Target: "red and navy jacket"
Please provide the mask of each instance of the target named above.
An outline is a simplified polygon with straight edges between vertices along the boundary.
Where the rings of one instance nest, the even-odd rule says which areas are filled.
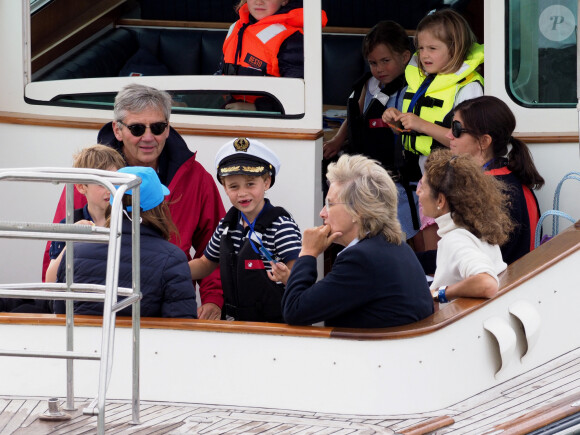
[[[540,212],[538,201],[533,191],[527,186],[523,185],[507,166],[503,166],[486,171],[486,174],[491,175],[503,182],[506,186],[510,202],[509,209],[511,219],[516,225],[508,241],[501,248],[503,259],[507,264],[510,264],[529,252],[534,249],[534,243],[536,226],[539,220]]]

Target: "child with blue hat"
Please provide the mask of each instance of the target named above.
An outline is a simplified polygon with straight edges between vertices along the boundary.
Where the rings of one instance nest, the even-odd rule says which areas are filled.
[[[209,274],[219,266],[224,294],[224,314],[227,319],[270,322],[283,322],[281,310],[281,298],[291,269],[301,250],[301,236],[299,228],[288,212],[283,207],[274,207],[264,195],[273,184],[280,170],[280,162],[275,153],[258,140],[246,138],[237,138],[227,142],[217,153],[215,161],[218,180],[223,186],[232,206],[220,222],[202,256],[189,262],[192,278],[199,279]],[[274,263],[282,263],[285,267],[277,266],[286,272],[277,274],[283,278],[277,283],[271,272]]]
[[[155,170],[149,167],[130,166],[118,169],[118,172],[133,174],[141,178],[140,191],[141,224],[140,229],[140,276],[142,297],[141,304],[141,317],[162,317],[197,318],[196,296],[185,253],[177,246],[168,241],[172,233],[178,233],[175,225],[171,219],[168,207],[164,199],[171,191],[161,183]],[[82,283],[105,284],[108,246],[104,244],[76,243],[74,251],[74,272],[75,282]],[[132,287],[132,237],[131,188],[123,199],[125,218],[122,223],[121,249],[118,286],[125,287]],[[102,302],[75,302],[75,314],[102,315]],[[57,276],[57,282],[66,282],[66,270],[65,263],[61,263]],[[64,313],[64,303],[59,306],[55,303],[55,312]],[[131,307],[126,307],[118,315],[131,315]]]

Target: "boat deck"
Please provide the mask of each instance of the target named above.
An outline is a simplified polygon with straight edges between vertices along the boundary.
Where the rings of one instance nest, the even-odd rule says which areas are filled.
[[[580,348],[571,352],[456,405],[429,413],[410,415],[370,416],[329,414],[275,409],[230,407],[207,404],[190,404],[147,402],[141,402],[141,425],[131,425],[131,407],[129,401],[108,401],[106,412],[106,434],[113,434],[291,434],[334,434],[338,435],[357,434],[423,434],[427,433],[448,434],[523,434],[580,411]],[[67,421],[43,421],[38,418],[47,412],[47,398],[0,397],[0,434],[96,434],[96,417],[82,415],[82,410],[90,400],[77,400],[78,410],[70,413],[72,418]]]

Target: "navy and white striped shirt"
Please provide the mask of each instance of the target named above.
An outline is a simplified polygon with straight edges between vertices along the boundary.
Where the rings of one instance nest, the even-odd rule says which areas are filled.
[[[278,261],[285,263],[297,259],[301,249],[301,233],[295,221],[291,217],[281,216],[266,229],[265,234],[257,234],[262,239],[263,245],[272,255]],[[209,260],[214,262],[219,263],[220,241],[226,227],[222,219],[205,249],[204,254]],[[238,254],[243,243],[245,242],[243,222],[240,216],[236,229],[232,231],[228,229],[232,239],[235,254]],[[262,259],[267,270],[271,269],[269,261],[260,254],[260,258]],[[251,239],[257,241],[254,235]],[[256,247],[260,246],[258,241]]]

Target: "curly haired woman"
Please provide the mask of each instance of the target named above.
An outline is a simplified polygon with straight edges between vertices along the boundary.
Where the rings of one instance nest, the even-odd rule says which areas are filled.
[[[435,219],[439,227],[438,234],[441,238],[438,243],[437,266],[431,288],[433,299],[439,302],[447,302],[453,298],[464,297],[492,298],[497,293],[499,285],[498,274],[506,269],[499,246],[506,242],[514,226],[507,211],[507,196],[503,191],[499,181],[484,174],[477,162],[467,154],[453,156],[449,150],[441,150],[431,154],[427,160],[421,186],[417,192],[425,214]]]

